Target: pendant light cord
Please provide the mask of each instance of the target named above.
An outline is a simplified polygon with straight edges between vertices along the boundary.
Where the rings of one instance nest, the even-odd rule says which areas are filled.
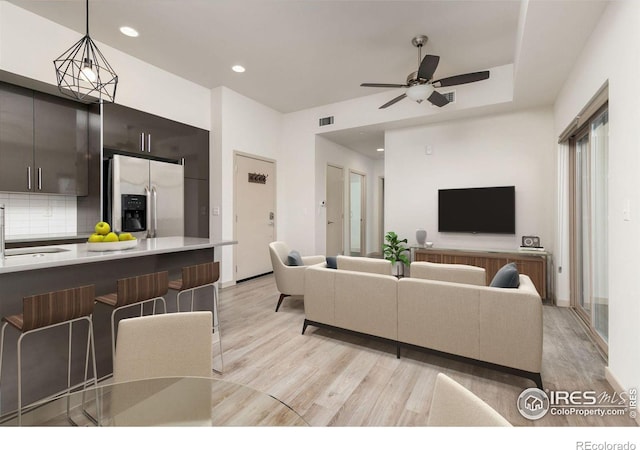
[[[89,0],[86,0],[86,34],[88,37],[89,33]]]

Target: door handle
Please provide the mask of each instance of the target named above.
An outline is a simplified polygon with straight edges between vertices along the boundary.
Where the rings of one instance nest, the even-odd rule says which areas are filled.
[[[332,224],[335,222],[331,221],[328,221],[327,224]]]
[[[151,153],[151,134],[148,134],[147,137],[147,152]]]
[[[42,169],[40,166],[38,169],[38,190],[42,190]]]
[[[140,148],[140,149],[143,153],[145,150],[145,133],[141,133]]]
[[[28,166],[28,190],[31,190],[32,186],[31,170],[31,166]]]
[[[151,223],[151,193],[149,189],[145,186],[144,190],[147,201],[146,216],[146,224],[147,232],[146,237],[149,238],[154,237],[152,236]]]
[[[154,185],[151,190],[151,192],[153,200],[153,235],[154,239],[157,235],[157,191]]]

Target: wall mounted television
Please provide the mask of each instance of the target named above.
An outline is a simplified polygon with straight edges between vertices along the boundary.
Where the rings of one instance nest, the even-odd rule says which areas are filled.
[[[505,234],[515,234],[515,186],[501,186],[499,187],[487,187],[452,189],[439,189],[438,194],[438,232],[459,232]]]

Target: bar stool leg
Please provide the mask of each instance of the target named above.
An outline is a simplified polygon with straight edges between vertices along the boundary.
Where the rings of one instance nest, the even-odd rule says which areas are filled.
[[[0,339],[0,382],[2,378],[3,355],[5,331],[8,324],[9,323],[4,323],[1,330]]]
[[[25,334],[21,333],[18,339],[17,348],[17,367],[18,377],[17,381],[18,391],[18,426],[22,426],[22,396],[21,373],[21,342]]]
[[[214,334],[217,327],[219,345],[219,349],[221,365],[221,370],[217,373],[222,374],[224,371],[223,353],[222,344],[222,337],[220,324],[215,325],[215,319],[218,315],[217,303],[214,297],[214,303],[213,307],[214,311],[213,316],[213,332]]]

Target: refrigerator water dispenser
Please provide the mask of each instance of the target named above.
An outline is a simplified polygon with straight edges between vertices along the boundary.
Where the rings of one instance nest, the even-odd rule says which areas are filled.
[[[147,215],[147,199],[145,195],[122,194],[122,216],[122,232],[136,232],[145,231],[147,227],[146,219]]]

